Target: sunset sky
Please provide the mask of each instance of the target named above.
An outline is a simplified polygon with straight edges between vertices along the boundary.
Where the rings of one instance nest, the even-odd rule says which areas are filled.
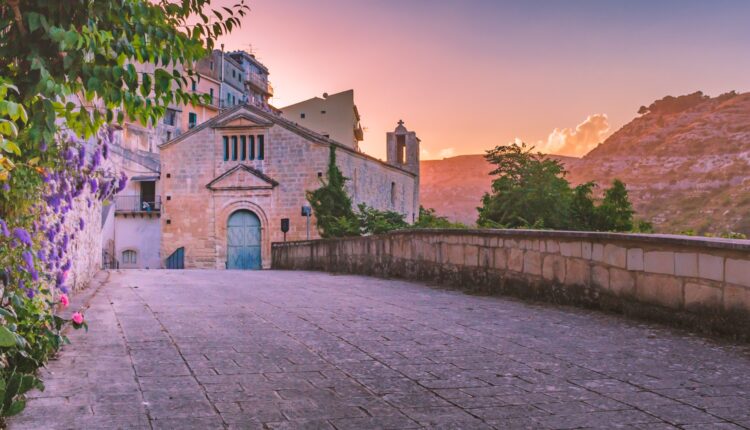
[[[364,151],[378,157],[385,157],[385,132],[393,129],[400,118],[422,139],[423,158],[480,153],[487,149],[519,138],[547,151],[578,156],[636,116],[638,108],[666,95],[678,95],[701,90],[712,96],[731,90],[750,91],[750,1],[634,0],[501,1],[497,0],[254,0],[242,28],[223,40],[227,50],[251,48],[270,70],[275,93],[272,103],[279,108],[315,96],[353,88],[365,131]],[[213,1],[214,6],[235,1]]]

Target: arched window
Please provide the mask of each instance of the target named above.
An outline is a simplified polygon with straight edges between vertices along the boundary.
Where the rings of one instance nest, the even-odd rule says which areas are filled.
[[[126,250],[122,252],[122,264],[125,265],[133,265],[137,264],[137,255],[136,251],[132,250]]]

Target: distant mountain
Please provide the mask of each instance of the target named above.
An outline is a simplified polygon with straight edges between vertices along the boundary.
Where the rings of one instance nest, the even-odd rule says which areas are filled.
[[[570,172],[569,179],[575,184],[593,180],[606,187],[615,177],[626,183],[639,218],[651,221],[659,232],[679,232],[691,229],[699,233],[718,233],[732,231],[750,234],[750,93],[738,94],[732,92],[712,98],[698,92],[686,96],[666,97],[640,109],[639,116],[627,124],[582,158],[559,157]],[[459,221],[473,223],[476,219],[476,209],[483,193],[489,190],[491,179],[487,174],[491,169],[481,155],[468,155],[439,160],[422,161],[421,198],[423,206],[436,208],[437,212]]]

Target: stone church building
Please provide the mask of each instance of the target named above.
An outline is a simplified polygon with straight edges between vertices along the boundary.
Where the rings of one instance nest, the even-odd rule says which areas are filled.
[[[327,171],[330,147],[335,147],[338,167],[348,179],[348,191],[355,204],[364,203],[381,210],[391,210],[404,214],[408,221],[413,222],[419,211],[419,139],[400,122],[394,132],[387,133],[387,161],[381,161],[302,126],[270,110],[245,103],[223,111],[211,119],[160,145],[161,231],[160,255],[163,263],[178,253],[186,268],[250,269],[271,267],[271,243],[285,240],[281,230],[282,219],[289,219],[289,225],[286,240],[303,240],[307,238],[307,219],[301,213],[303,206],[307,206],[306,191],[318,188]],[[313,217],[310,228],[310,238],[318,238]]]

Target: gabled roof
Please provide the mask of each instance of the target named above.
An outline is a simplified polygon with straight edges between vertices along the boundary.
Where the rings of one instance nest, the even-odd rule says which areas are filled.
[[[244,164],[240,164],[233,167],[214,179],[205,186],[212,190],[244,190],[271,189],[277,186],[278,182],[266,175],[262,172]]]
[[[393,165],[361,152],[339,142],[333,140],[276,114],[262,109],[256,106],[248,104],[242,104],[223,111],[218,115],[200,124],[177,137],[160,145],[159,148],[164,148],[174,145],[199,132],[207,128],[220,128],[234,117],[238,111],[243,111],[240,117],[247,118],[260,126],[261,123],[267,126],[277,125],[286,129],[314,143],[326,146],[333,146],[341,150],[378,163],[384,166],[407,174],[412,176],[416,176],[414,173],[397,166]]]

